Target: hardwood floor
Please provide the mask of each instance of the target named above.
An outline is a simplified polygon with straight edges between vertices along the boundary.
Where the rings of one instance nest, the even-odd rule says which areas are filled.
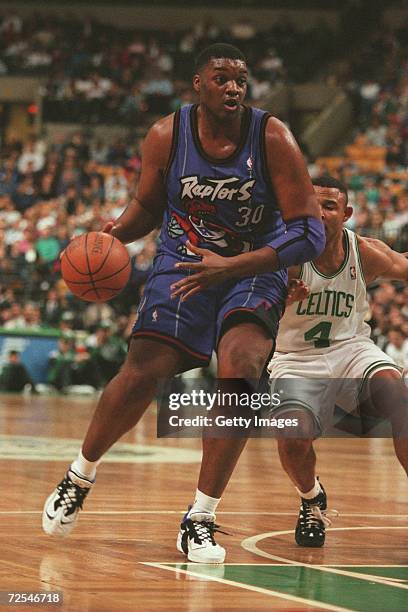
[[[200,441],[188,439],[156,439],[155,406],[150,408],[138,427],[123,438],[99,469],[97,482],[88,499],[77,528],[69,538],[54,540],[41,531],[41,511],[44,500],[60,479],[79,447],[93,409],[93,401],[86,398],[40,396],[30,397],[0,395],[0,477],[2,484],[0,516],[0,591],[61,591],[64,596],[63,610],[209,610],[290,609],[295,610],[346,609],[365,610],[370,603],[359,603],[358,592],[351,607],[322,592],[330,579],[356,581],[348,572],[360,572],[356,565],[365,566],[364,571],[379,576],[373,583],[358,578],[366,602],[365,590],[371,584],[398,598],[408,588],[406,570],[402,578],[390,577],[384,566],[407,566],[407,480],[394,455],[392,440],[323,439],[316,443],[319,471],[329,496],[329,506],[341,512],[328,533],[326,546],[318,550],[297,548],[293,540],[293,529],[297,514],[298,500],[294,490],[279,466],[274,440],[250,440],[220,506],[217,520],[230,535],[217,536],[228,552],[225,566],[199,566],[187,563],[174,546],[178,524],[195,490],[200,458]],[[36,606],[48,610],[54,606]]]

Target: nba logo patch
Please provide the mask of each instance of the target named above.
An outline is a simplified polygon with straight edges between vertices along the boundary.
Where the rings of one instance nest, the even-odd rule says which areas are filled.
[[[356,270],[355,266],[350,266],[350,276],[352,280],[355,280],[357,275],[356,274]]]
[[[250,158],[249,156],[246,162],[246,163],[248,170],[252,171],[253,167],[253,164],[251,156]]]
[[[152,314],[152,320],[153,322],[157,322],[158,318],[158,314],[157,309],[155,309]]]

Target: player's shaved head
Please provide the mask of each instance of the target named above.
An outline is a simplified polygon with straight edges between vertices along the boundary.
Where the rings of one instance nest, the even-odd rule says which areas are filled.
[[[246,59],[242,52],[236,47],[232,45],[224,43],[216,43],[202,50],[195,60],[195,72],[198,73],[207,65],[210,60],[215,59],[224,59],[239,60],[246,63]]]
[[[323,176],[313,179],[312,182],[314,186],[323,188],[332,189],[336,189],[340,192],[344,194],[345,198],[345,207],[348,203],[348,194],[347,189],[343,183],[334,177],[327,175],[323,175]]]

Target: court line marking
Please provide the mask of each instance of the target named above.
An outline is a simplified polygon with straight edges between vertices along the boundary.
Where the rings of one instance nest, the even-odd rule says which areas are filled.
[[[318,570],[324,572],[336,574],[382,584],[396,588],[408,590],[408,585],[399,583],[389,579],[382,577],[339,569],[335,569],[340,566],[332,566],[316,564],[310,564],[296,561],[268,553],[257,547],[258,542],[264,539],[284,535],[293,534],[293,530],[283,530],[281,531],[269,532],[252,536],[241,541],[242,548],[254,554],[290,565],[299,566]],[[362,526],[360,527],[341,527],[335,528],[331,527],[329,531],[373,530],[384,529],[408,529],[408,526]]]
[[[321,564],[322,566],[331,567],[373,567],[396,568],[408,568],[408,565],[387,564],[383,564],[375,566],[371,564],[370,565],[364,564],[354,564],[350,563],[346,564],[328,563],[330,564]],[[233,562],[231,563],[224,563],[221,565],[230,566],[249,566],[272,567],[285,567],[289,564],[285,563],[265,563],[243,562]],[[180,565],[180,560],[179,562],[169,561],[161,561],[156,563],[168,565]],[[293,565],[304,565],[300,562],[294,562]],[[394,579],[399,581],[402,579]]]
[[[186,510],[157,510],[146,509],[141,510],[93,511],[83,511],[81,515],[132,515],[151,514],[162,515],[185,514]],[[219,511],[216,516],[227,515],[260,516],[297,516],[299,512],[292,512],[246,511]],[[366,517],[371,519],[380,518],[400,518],[406,520],[407,514],[386,514],[350,513],[345,513],[341,512],[339,517]],[[0,510],[0,515],[27,514],[42,514],[42,510]]]
[[[354,612],[350,609],[320,602],[315,600],[311,600],[273,590],[242,583],[222,578],[203,574],[198,574],[189,570],[185,570],[173,567],[169,567],[160,563],[146,562],[139,562],[140,564],[177,573],[182,573],[193,577],[199,580],[200,579],[217,582],[231,586],[248,590],[274,597],[308,605],[321,609],[330,610],[334,612]]]

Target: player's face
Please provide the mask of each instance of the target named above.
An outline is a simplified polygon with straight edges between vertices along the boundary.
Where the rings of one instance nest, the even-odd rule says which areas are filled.
[[[315,186],[315,192],[321,208],[322,216],[322,220],[325,227],[326,236],[328,241],[332,238],[342,233],[344,222],[352,215],[352,208],[346,204],[346,195],[337,188],[331,188]]]
[[[235,118],[239,116],[241,104],[246,96],[248,73],[245,62],[239,60],[235,60],[224,58],[219,59],[211,59],[199,74],[195,75],[193,82],[194,89],[199,95],[201,105],[206,107],[210,112],[218,118],[224,120]]]

